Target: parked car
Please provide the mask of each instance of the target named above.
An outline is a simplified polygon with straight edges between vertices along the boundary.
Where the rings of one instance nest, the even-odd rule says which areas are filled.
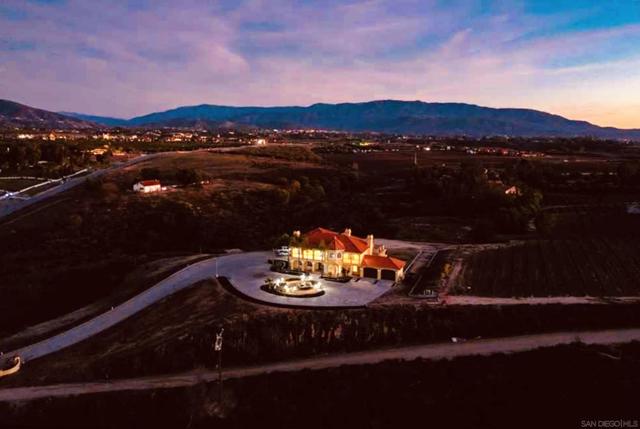
[[[283,246],[273,250],[275,254],[275,255],[281,257],[288,257],[290,254],[290,248],[287,246]]]

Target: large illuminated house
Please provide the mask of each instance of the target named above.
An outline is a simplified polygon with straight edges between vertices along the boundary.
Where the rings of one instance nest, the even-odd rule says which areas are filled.
[[[404,261],[388,256],[385,247],[381,245],[375,245],[373,235],[368,235],[366,239],[353,236],[350,229],[346,229],[342,234],[323,228],[317,228],[304,234],[299,231],[294,231],[290,246],[289,265],[291,269],[320,274],[326,277],[344,277],[351,276],[398,281],[403,278]]]

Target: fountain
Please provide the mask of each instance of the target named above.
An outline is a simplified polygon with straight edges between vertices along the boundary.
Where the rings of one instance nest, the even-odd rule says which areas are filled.
[[[322,288],[320,282],[312,279],[309,275],[303,274],[299,277],[285,278],[281,277],[276,279],[268,278],[265,280],[265,284],[261,287],[262,290],[276,295],[301,298],[317,297],[322,295],[326,292]]]

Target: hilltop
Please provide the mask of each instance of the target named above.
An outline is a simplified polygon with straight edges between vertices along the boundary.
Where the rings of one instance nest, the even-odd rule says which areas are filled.
[[[0,127],[36,128],[77,129],[96,127],[96,123],[69,116],[40,109],[29,106],[8,100],[0,99]]]

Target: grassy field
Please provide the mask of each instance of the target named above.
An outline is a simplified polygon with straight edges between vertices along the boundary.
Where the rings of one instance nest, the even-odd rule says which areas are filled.
[[[471,295],[508,297],[545,296],[634,296],[640,294],[640,243],[633,239],[590,238],[579,240],[535,240],[518,245],[480,251],[473,254],[464,261],[460,291],[469,288],[466,292]]]
[[[640,216],[626,213],[623,205],[615,204],[616,205],[594,206],[586,206],[581,208],[571,207],[567,208],[553,209],[549,211],[555,219],[555,224],[552,228],[552,236],[558,238],[575,238],[579,239],[589,236],[608,236],[606,237],[640,238]]]
[[[61,316],[100,300],[116,292],[127,275],[144,263],[174,255],[212,253],[231,248],[248,250],[269,248],[283,233],[320,226],[339,229],[351,226],[357,235],[373,234],[378,237],[463,242],[475,217],[441,213],[440,199],[427,199],[416,205],[416,200],[424,190],[407,186],[414,172],[413,151],[339,155],[323,154],[319,163],[316,156],[293,146],[254,148],[243,154],[217,153],[202,151],[166,154],[108,174],[101,179],[66,192],[0,223],[0,296],[10,296],[12,300],[0,300],[0,331],[10,334],[21,328]],[[500,280],[501,293],[509,296],[514,288],[522,295],[555,293],[564,294],[562,289],[601,290],[592,278],[575,280],[575,274],[561,274],[574,283],[553,278],[548,286],[540,286],[538,277],[517,271],[516,282]],[[131,185],[143,175],[154,174],[169,185],[183,169],[196,169],[206,182],[200,186],[180,186],[159,194],[141,195],[131,192]],[[457,163],[469,157],[466,153],[420,153],[419,161],[432,164]],[[632,276],[625,267],[612,282],[624,294],[628,293]],[[491,273],[475,272],[477,276],[491,276],[482,287],[487,295],[495,293]],[[541,261],[532,261],[528,270],[547,272]],[[581,255],[576,259],[589,265],[592,254]],[[482,159],[498,162],[497,157]],[[630,257],[623,252],[618,258]],[[298,160],[301,153],[307,161]]]
[[[311,151],[308,145],[289,145],[285,146],[264,146],[246,147],[233,151],[233,153],[243,154],[251,156],[266,157],[276,159],[282,159],[290,161],[317,162],[321,161],[322,158]]]
[[[320,310],[284,309],[257,304],[241,299],[213,280],[206,280],[170,296],[95,337],[29,363],[28,369],[10,377],[0,380],[0,388],[13,386],[137,377],[190,370],[203,367],[214,368],[216,363],[211,343],[222,325],[225,329],[225,365],[232,367],[333,353],[338,353],[404,345],[449,341],[452,336],[466,338],[507,336],[531,333],[638,326],[640,304],[602,304],[503,306],[435,306],[412,303],[374,305],[365,309],[343,310]]]
[[[199,151],[187,153],[173,153],[147,160],[137,165],[110,172],[98,181],[90,182],[38,204],[0,222],[0,296],[10,296],[11,300],[0,300],[0,334],[12,334],[20,329],[70,313],[116,292],[128,274],[144,263],[174,255],[213,253],[226,248],[262,248],[271,246],[273,238],[297,228],[306,227],[293,217],[298,216],[315,225],[313,214],[319,211],[308,203],[326,199],[319,188],[324,177],[335,179],[337,175],[328,175],[325,165],[254,156]],[[209,181],[201,186],[187,186],[152,195],[140,195],[131,191],[131,186],[146,167],[170,178],[178,169],[196,169]],[[341,186],[337,180],[324,187],[326,193]]]
[[[15,192],[20,190],[43,182],[44,181],[33,179],[8,179],[0,177],[0,189],[11,192]]]
[[[112,177],[116,180],[130,181],[138,175],[144,169],[149,168],[157,170],[161,176],[179,169],[194,169],[201,173],[209,178],[216,179],[269,181],[270,177],[284,170],[291,169],[297,170],[310,169],[312,174],[314,169],[322,170],[327,169],[315,163],[320,159],[315,156],[310,160],[314,162],[301,162],[297,159],[287,160],[294,147],[284,147],[282,148],[252,148],[241,150],[237,153],[224,153],[197,151],[184,153],[178,152],[166,154],[160,157],[141,162],[117,171]],[[262,153],[261,149],[267,153]]]
[[[638,367],[640,343],[606,346],[591,346],[576,343],[518,353],[436,360],[389,361],[366,365],[346,365],[341,367],[291,373],[279,372],[224,381],[223,404],[218,403],[219,386],[216,382],[202,383],[189,387],[123,391],[42,399],[28,402],[0,404],[0,427],[68,427],[69,421],[76,427],[122,428],[127,427],[220,428],[247,428],[262,427],[323,429],[329,427],[361,427],[378,428],[413,427],[421,421],[430,427],[479,428],[573,428],[585,421],[617,422],[628,420],[631,428],[637,416],[637,387],[640,382]]]

